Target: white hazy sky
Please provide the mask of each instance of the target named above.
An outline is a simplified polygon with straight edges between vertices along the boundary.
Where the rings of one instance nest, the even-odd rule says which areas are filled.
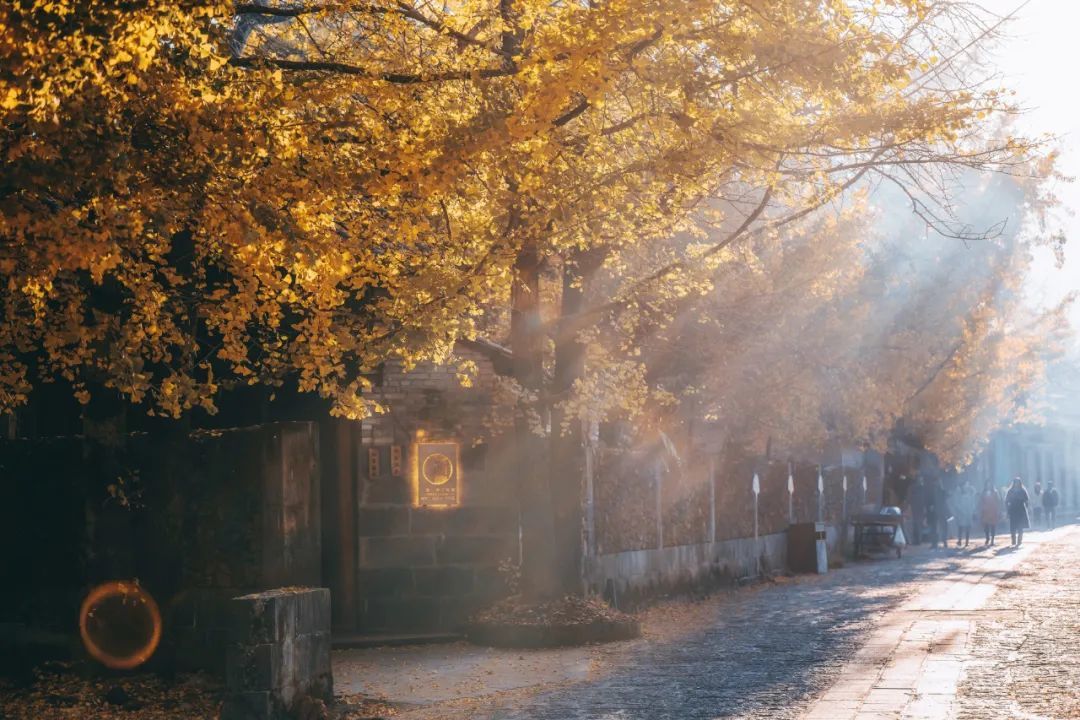
[[[1029,110],[1020,121],[1021,128],[1030,134],[1051,133],[1059,137],[1061,156],[1060,169],[1067,175],[1078,178],[1077,182],[1059,187],[1057,192],[1070,214],[1065,229],[1068,240],[1065,267],[1057,270],[1048,253],[1038,259],[1037,271],[1033,275],[1031,291],[1034,299],[1051,302],[1068,292],[1080,289],[1080,80],[1077,76],[1076,47],[1080,39],[1080,0],[1010,0],[981,0],[980,4],[996,14],[1004,16],[1015,12],[1014,18],[1006,27],[1007,38],[994,53],[1005,84],[1017,90],[1019,102]],[[1080,326],[1080,308],[1072,314],[1074,325]]]

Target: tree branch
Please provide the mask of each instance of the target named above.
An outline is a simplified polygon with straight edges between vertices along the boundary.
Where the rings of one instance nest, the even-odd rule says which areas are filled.
[[[861,180],[872,166],[872,160],[851,177],[802,209],[751,231],[750,227],[757,221],[765,210],[772,196],[772,188],[767,189],[754,209],[735,230],[726,237],[695,258],[695,262],[718,253],[742,237],[760,234],[765,231],[777,229],[799,220],[820,208],[841,194]],[[647,285],[688,267],[689,261],[684,259],[671,262],[632,283],[628,290],[619,298],[584,310],[566,323],[566,327],[574,332],[584,328],[598,316],[610,311],[621,308],[629,304],[635,294],[639,292]],[[872,158],[879,158],[883,151],[879,151]]]
[[[347,10],[379,15],[394,13],[415,21],[437,32],[453,38],[462,43],[473,45],[505,57],[505,53],[501,49],[492,46],[470,35],[450,27],[438,19],[428,17],[408,4],[398,1],[393,8],[369,4],[356,4]],[[326,6],[268,6],[258,3],[244,3],[236,6],[235,12],[240,15],[262,15],[286,18],[298,18],[304,15],[313,14],[332,9]]]
[[[516,68],[511,67],[497,68],[480,68],[472,70],[456,70],[426,74],[416,73],[373,72],[367,69],[345,63],[330,61],[306,61],[277,58],[243,57],[234,57],[229,60],[229,64],[235,67],[254,69],[269,67],[298,72],[326,72],[347,75],[398,84],[416,84],[462,80],[475,80],[509,76],[516,73]]]

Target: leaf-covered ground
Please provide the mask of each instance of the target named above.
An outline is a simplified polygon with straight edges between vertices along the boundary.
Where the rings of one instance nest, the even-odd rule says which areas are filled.
[[[118,677],[102,677],[82,666],[65,663],[49,663],[34,671],[33,679],[30,683],[0,679],[0,720],[217,720],[224,687],[207,674],[181,674],[171,680],[149,673]],[[321,703],[306,704],[297,710],[300,720],[374,720],[393,717],[399,713],[394,705],[361,695],[340,698],[328,709]]]
[[[605,603],[596,599],[587,599],[570,596],[555,600],[538,602],[528,601],[519,595],[506,599],[475,616],[474,622],[492,624],[547,626],[583,625],[598,622],[628,622],[632,620],[630,616],[613,609]]]
[[[96,677],[73,666],[61,664],[51,664],[38,669],[31,684],[21,684],[0,680],[0,717],[4,720],[81,720],[113,718],[121,720],[211,720],[217,717],[222,687],[207,676],[199,674],[181,675],[171,682],[153,674],[143,674],[121,677]]]

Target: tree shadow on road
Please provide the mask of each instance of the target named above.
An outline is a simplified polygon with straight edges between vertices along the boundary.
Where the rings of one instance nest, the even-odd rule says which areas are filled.
[[[677,641],[643,642],[601,678],[537,696],[525,707],[492,716],[500,720],[712,720],[718,718],[793,718],[838,676],[845,662],[857,651],[880,617],[917,589],[916,582],[966,574],[962,557],[918,553],[901,561],[860,562],[825,576],[767,587],[757,592],[735,592],[711,601],[717,603],[716,622],[689,633]]]

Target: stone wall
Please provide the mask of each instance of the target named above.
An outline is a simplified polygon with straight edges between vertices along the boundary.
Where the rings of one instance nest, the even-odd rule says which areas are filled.
[[[357,526],[359,535],[359,569],[357,577],[358,629],[371,633],[419,633],[457,630],[471,614],[508,592],[507,577],[499,568],[502,563],[518,563],[519,548],[517,514],[500,507],[468,506],[440,509],[402,506],[360,507]]]
[[[507,576],[499,566],[518,563],[519,541],[509,408],[500,401],[499,381],[489,357],[466,347],[457,347],[457,359],[471,364],[470,387],[461,386],[458,366],[423,364],[408,372],[398,362],[386,362],[371,396],[387,410],[361,422],[351,477],[356,486],[355,540],[357,544],[355,583],[355,614],[347,614],[351,630],[367,634],[448,632],[458,629],[470,614],[508,593]],[[458,505],[454,507],[423,507],[416,495],[416,442],[457,442],[460,451]]]
[[[187,534],[192,540],[171,539],[181,547],[190,546],[180,592],[170,600],[170,632],[179,666],[224,670],[224,643],[228,633],[228,604],[238,594],[284,586],[316,586],[321,584],[321,527],[318,437],[313,423],[277,423],[249,428],[193,434],[188,456],[194,459],[187,472],[188,491],[180,490],[190,515]]]
[[[0,444],[0,478],[7,500],[0,504],[0,527],[6,547],[20,547],[16,562],[2,564],[0,586],[19,590],[0,594],[0,620],[75,633],[79,603],[90,587],[109,580],[136,578],[159,601],[166,625],[160,657],[168,656],[182,667],[201,667],[223,672],[228,599],[244,592],[286,585],[319,585],[321,578],[321,539],[317,433],[311,423],[278,423],[256,427],[171,436],[129,435],[112,448],[100,448],[79,437],[6,441]]]
[[[757,577],[761,574],[786,567],[787,533],[774,533],[758,538],[740,538],[707,543],[613,553],[588,558],[586,564],[586,584],[590,592],[612,599],[623,609],[632,609],[643,600],[670,592],[705,590],[734,585],[745,579]]]
[[[595,540],[586,559],[586,585],[592,592],[619,594],[629,599],[686,588],[727,584],[786,566],[786,530],[791,522],[817,521],[820,512],[828,526],[830,554],[843,551],[837,544],[844,518],[854,514],[880,485],[879,473],[868,465],[868,491],[862,491],[862,468],[831,467],[821,471],[824,492],[818,495],[819,466],[803,463],[769,462],[730,451],[725,455],[696,455],[674,461],[674,454],[660,446],[649,449],[621,450],[597,448],[591,512]],[[758,482],[756,522],[753,482],[756,473]],[[789,492],[789,473],[792,478],[793,492]],[[846,494],[843,478],[847,475]]]
[[[462,487],[462,504],[494,505],[513,504],[514,490],[505,480],[513,477],[509,430],[512,425],[511,409],[501,398],[499,381],[491,362],[478,352],[460,346],[456,351],[457,360],[475,369],[469,375],[469,386],[462,385],[459,366],[424,363],[407,372],[399,361],[391,360],[385,363],[374,388],[367,396],[379,402],[385,411],[362,421],[356,461],[358,475],[360,504],[410,504],[413,499],[411,450],[416,440],[457,442],[460,446],[462,473],[465,481]],[[396,445],[403,456],[402,473],[394,474],[391,453]],[[370,472],[368,449],[377,451],[377,472]]]

